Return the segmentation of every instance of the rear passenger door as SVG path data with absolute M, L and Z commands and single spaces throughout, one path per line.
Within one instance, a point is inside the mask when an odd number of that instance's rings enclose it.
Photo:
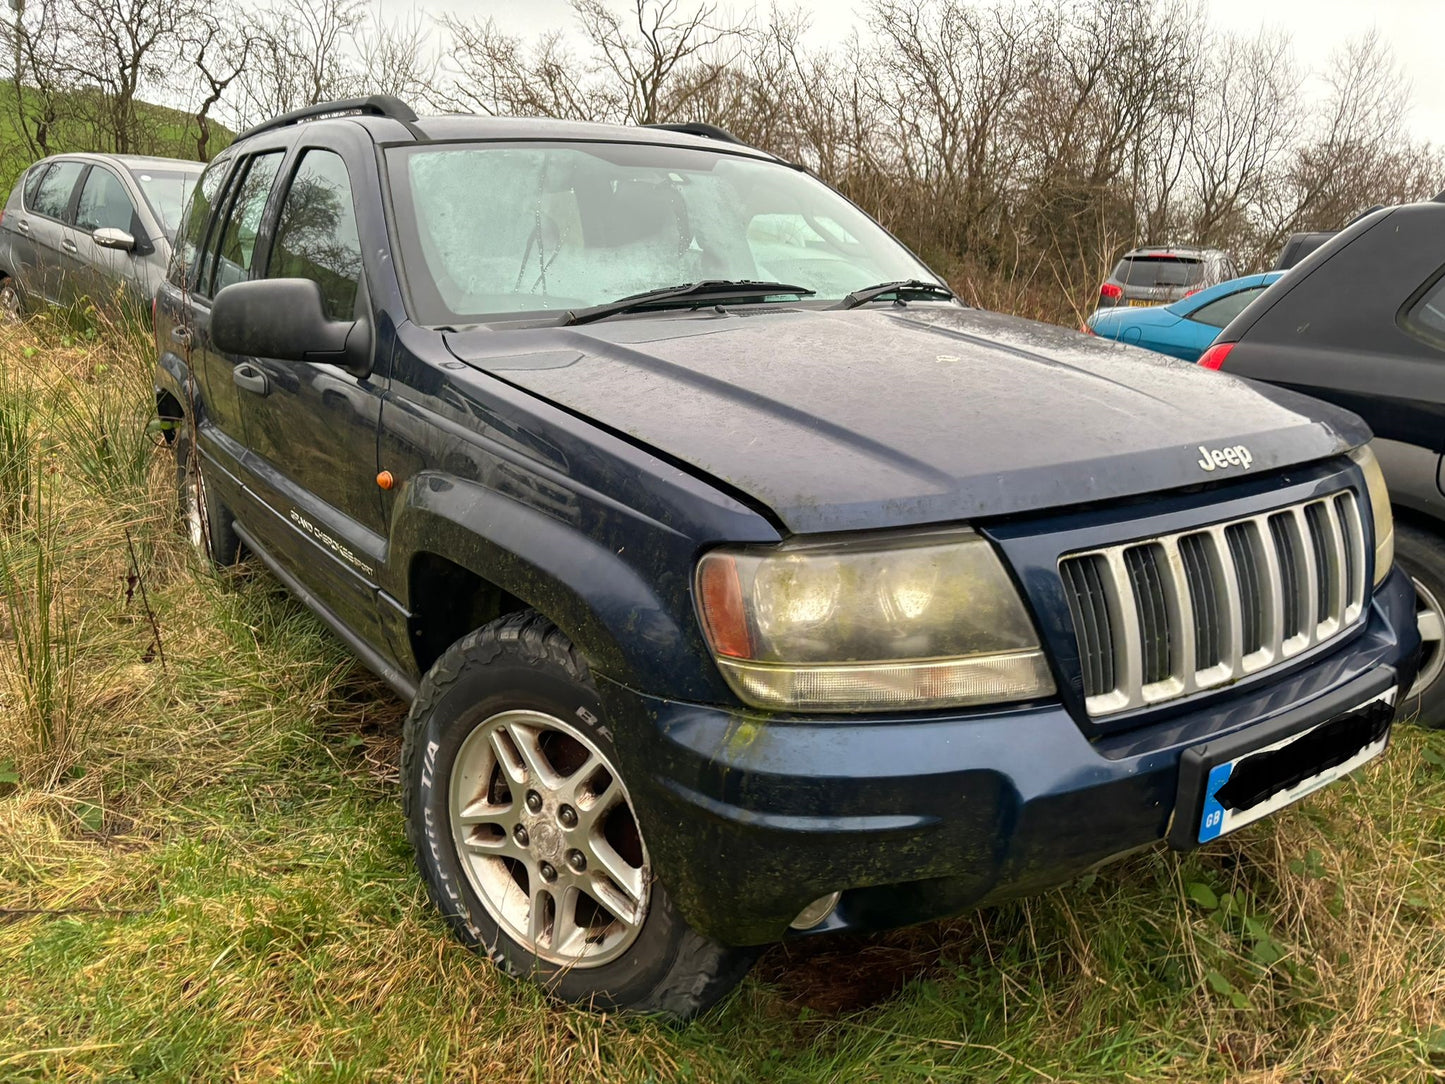
M 266 535 L 258 541 L 346 624 L 372 643 L 385 643 L 375 612 L 376 571 L 385 549 L 376 449 L 381 387 L 370 378 L 359 378 L 334 365 L 263 358 L 233 358 L 241 385 L 241 406 L 247 436 L 249 476 L 257 494 L 274 512 L 256 527 Z M 301 147 L 290 167 L 267 257 L 265 277 L 307 278 L 319 284 L 328 315 L 336 320 L 372 319 L 362 268 L 362 251 L 350 172 L 342 156 L 328 148 Z
M 38 296 L 39 289 L 31 283 L 38 283 L 39 274 L 33 238 L 34 225 L 32 221 L 35 198 L 40 184 L 52 163 L 47 159 L 31 166 L 19 187 L 19 196 L 12 195 L 0 227 L 5 233 L 6 263 L 0 270 L 13 277 L 22 295 Z
M 23 285 L 30 295 L 54 303 L 63 303 L 68 287 L 68 272 L 72 266 L 72 259 L 78 250 L 71 221 L 78 184 L 88 165 L 83 160 L 61 159 L 53 163 L 38 185 L 30 213 L 25 216 L 23 231 L 30 239 L 34 255 L 34 271 Z

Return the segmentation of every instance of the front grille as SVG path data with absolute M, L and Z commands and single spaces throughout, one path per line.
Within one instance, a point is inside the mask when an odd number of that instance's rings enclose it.
M 1091 716 L 1108 715 L 1186 696 L 1264 671 L 1341 634 L 1362 616 L 1364 605 L 1364 533 L 1357 500 L 1351 491 L 1243 519 L 1067 556 L 1059 566 L 1076 633 L 1087 708 Z

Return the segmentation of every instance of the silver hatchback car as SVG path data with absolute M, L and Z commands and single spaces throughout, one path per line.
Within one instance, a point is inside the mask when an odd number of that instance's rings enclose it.
M 168 158 L 92 154 L 62 154 L 33 163 L 16 184 L 0 217 L 0 315 L 13 318 L 42 303 L 68 305 L 87 297 L 99 303 L 122 303 L 148 309 L 170 261 L 171 246 L 181 215 L 205 164 Z
M 1237 263 L 1229 254 L 1221 250 L 1184 246 L 1150 246 L 1131 250 L 1125 253 L 1101 286 L 1098 304 L 1099 309 L 1123 306 L 1151 306 L 1169 304 L 1202 289 L 1239 277 L 1240 273 Z

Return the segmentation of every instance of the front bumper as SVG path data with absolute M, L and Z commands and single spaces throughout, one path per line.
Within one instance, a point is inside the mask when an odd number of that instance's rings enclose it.
M 1397 568 L 1374 593 L 1367 622 L 1335 649 L 1269 681 L 1214 696 L 1191 712 L 1171 714 L 1166 721 L 1088 739 L 1063 704 L 1055 702 L 964 713 L 826 718 L 780 717 L 658 699 L 600 679 L 604 704 L 619 733 L 618 751 L 657 874 L 691 924 L 725 943 L 744 945 L 777 941 L 809 901 L 842 890 L 840 906 L 817 931 L 886 928 L 955 914 L 981 904 L 1044 890 L 1105 861 L 1164 839 L 1174 814 L 1181 753 L 1189 747 L 1254 727 L 1275 732 L 1306 728 L 1394 684 L 1404 693 L 1413 678 L 1419 644 L 1410 582 Z

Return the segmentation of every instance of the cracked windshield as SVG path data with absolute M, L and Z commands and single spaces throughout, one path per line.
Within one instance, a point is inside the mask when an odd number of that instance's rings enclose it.
M 418 320 L 431 325 L 465 323 L 492 315 L 570 309 L 605 303 L 644 291 L 712 279 L 781 282 L 815 291 L 813 300 L 840 299 L 854 290 L 887 280 L 934 277 L 911 254 L 843 198 L 803 172 L 781 164 L 699 150 L 614 144 L 591 147 L 495 146 L 391 151 L 391 179 L 403 223 L 398 233 L 414 250 L 404 255 Z

